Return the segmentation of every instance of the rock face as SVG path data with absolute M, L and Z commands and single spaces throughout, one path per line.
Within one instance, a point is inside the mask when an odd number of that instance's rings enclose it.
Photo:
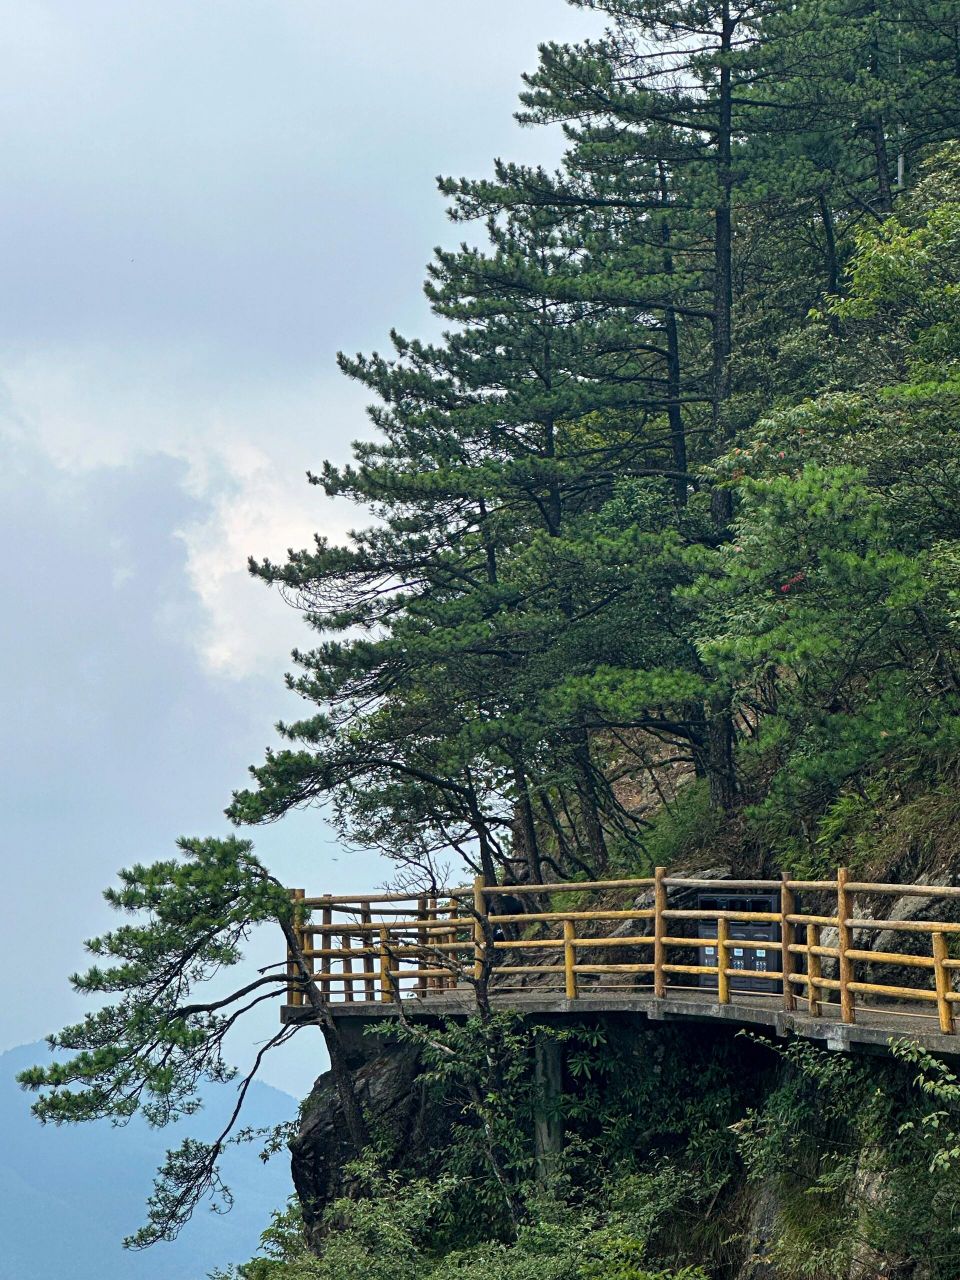
M 745 1234 L 745 1254 L 743 1262 L 736 1274 L 736 1280 L 776 1280 L 777 1273 L 775 1267 L 768 1259 L 768 1252 L 775 1235 L 781 1207 L 775 1188 L 769 1182 L 750 1188 L 750 1202 Z
M 365 1056 L 359 1052 L 354 1055 L 354 1082 L 370 1127 L 378 1142 L 396 1153 L 398 1167 L 415 1169 L 420 1159 L 442 1142 L 450 1122 L 441 1105 L 432 1098 L 423 1084 L 421 1054 L 415 1045 L 386 1046 L 373 1039 Z M 319 1242 L 323 1213 L 330 1203 L 352 1192 L 351 1180 L 343 1167 L 355 1157 L 346 1132 L 342 1109 L 329 1072 L 319 1077 L 303 1108 L 299 1132 L 291 1145 L 293 1182 L 303 1210 L 308 1236 L 315 1247 Z

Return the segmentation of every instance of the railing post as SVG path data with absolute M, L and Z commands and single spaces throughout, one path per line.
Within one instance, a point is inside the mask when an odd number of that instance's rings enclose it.
M 303 904 L 306 896 L 306 892 L 303 888 L 295 890 L 296 908 L 295 922 L 297 930 L 298 943 L 303 954 L 313 949 L 313 935 L 305 928 L 305 909 Z M 312 977 L 315 969 L 315 962 L 313 957 L 305 954 L 305 963 L 308 974 Z M 306 993 L 301 985 L 298 994 L 300 1006 L 306 1005 L 307 1001 Z
M 376 988 L 374 962 L 372 952 L 374 944 L 374 940 L 372 928 L 372 913 L 370 907 L 366 906 L 361 908 L 362 941 L 363 951 L 362 965 L 364 974 L 364 997 L 366 1001 L 374 1001 L 376 997 Z
M 332 906 L 326 906 L 322 908 L 321 921 L 321 950 L 327 951 L 333 948 L 332 920 Z M 322 954 L 320 961 L 320 986 L 321 992 L 328 1001 L 332 999 L 333 992 L 330 980 L 331 970 L 331 956 Z
M 474 979 L 479 982 L 483 976 L 486 948 L 484 924 L 486 917 L 486 907 L 484 891 L 485 885 L 484 877 L 480 875 L 474 879 L 473 891 L 474 923 Z
M 935 979 L 940 1030 L 945 1034 L 953 1034 L 955 1029 L 952 1004 L 947 995 L 953 990 L 949 971 L 945 967 L 944 962 L 948 957 L 948 946 L 946 936 L 939 931 L 932 934 Z
M 578 991 L 576 971 L 575 930 L 574 922 L 566 918 L 563 922 L 564 952 L 565 991 L 567 1000 L 577 999 Z
M 781 966 L 784 1010 L 793 1011 L 796 1007 L 796 996 L 793 985 L 790 980 L 796 969 L 796 954 L 789 949 L 795 942 L 796 931 L 794 924 L 789 921 L 788 917 L 796 913 L 796 900 L 794 892 L 789 886 L 787 873 L 783 873 L 781 889 Z
M 432 940 L 427 930 L 421 926 L 417 930 L 417 944 L 419 951 L 417 962 L 418 969 L 426 968 L 425 959 L 426 946 Z M 424 895 L 417 899 L 417 920 L 424 923 L 427 919 L 428 900 Z M 417 977 L 416 990 L 418 998 L 422 998 L 426 993 L 430 981 L 421 975 Z
M 807 987 L 808 1009 L 809 1015 L 813 1017 L 819 1017 L 821 1013 L 821 1002 L 820 997 L 821 989 L 818 984 L 822 974 L 821 956 L 814 954 L 814 948 L 820 946 L 821 938 L 821 933 L 819 924 L 810 923 L 806 926 L 807 932 L 807 972 L 808 982 Z
M 443 954 L 449 957 L 450 971 L 447 977 L 441 980 L 445 989 L 455 990 L 457 986 L 457 972 L 459 968 L 459 954 L 456 948 L 458 941 L 458 930 L 457 926 L 459 921 L 458 904 L 455 899 L 451 899 L 450 912 L 449 918 L 453 927 L 449 934 L 449 940 L 454 949 L 449 952 Z
M 663 938 L 667 936 L 663 914 L 667 904 L 667 894 L 664 882 L 665 868 L 658 866 L 655 870 L 654 901 L 654 996 L 660 998 L 665 997 L 666 983 L 664 970 L 665 950 Z
M 838 959 L 838 972 L 840 987 L 841 1020 L 848 1025 L 856 1022 L 854 993 L 848 988 L 853 976 L 853 965 L 847 953 L 851 949 L 852 932 L 846 922 L 851 915 L 851 895 L 847 888 L 849 876 L 847 868 L 839 868 L 837 875 Z
M 717 922 L 717 955 L 718 977 L 718 1003 L 722 1005 L 729 1004 L 730 998 L 729 978 L 727 973 L 729 933 L 729 925 L 725 916 L 719 915 Z
M 381 1002 L 390 1002 L 393 998 L 394 986 L 390 971 L 389 934 L 387 927 L 381 926 L 379 930 L 379 937 L 380 945 L 379 949 L 380 967 Z
M 293 949 L 288 944 L 287 951 L 287 1002 L 289 1006 L 298 1007 L 303 1005 L 304 999 L 302 984 L 296 980 L 301 976 Z M 305 944 L 305 936 L 302 931 L 302 911 L 297 905 L 300 900 L 305 897 L 305 890 L 291 889 L 289 893 L 292 905 L 292 922 L 294 933 L 303 951 Z
M 343 958 L 342 964 L 344 976 L 344 1002 L 354 1002 L 353 965 L 352 959 L 348 953 Z M 342 936 L 341 941 L 343 950 L 349 953 L 352 947 L 351 936 L 348 932 Z

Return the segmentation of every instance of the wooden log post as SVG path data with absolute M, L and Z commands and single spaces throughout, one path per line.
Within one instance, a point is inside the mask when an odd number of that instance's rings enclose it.
M 945 1034 L 954 1034 L 954 1020 L 952 1004 L 948 997 L 952 990 L 951 976 L 944 963 L 949 957 L 947 938 L 943 932 L 935 932 L 932 936 L 935 980 L 940 1031 Z
M 486 945 L 484 924 L 487 916 L 484 891 L 485 885 L 484 879 L 482 875 L 475 877 L 473 888 L 474 928 L 474 980 L 480 982 L 483 977 L 486 952 Z
M 718 1003 L 722 1005 L 729 1004 L 730 1000 L 730 993 L 729 978 L 727 973 L 729 937 L 729 923 L 725 916 L 721 915 L 717 921 L 717 959 L 718 981 Z
M 298 1008 L 304 1004 L 304 997 L 301 983 L 297 980 L 300 976 L 300 970 L 293 950 L 288 944 L 287 951 L 287 1004 Z M 301 949 L 305 949 L 306 944 L 302 928 L 302 911 L 297 905 L 300 900 L 305 897 L 305 890 L 291 889 L 289 893 L 293 907 L 292 914 L 293 926 L 295 934 L 300 943 Z
M 564 919 L 563 924 L 564 954 L 565 994 L 568 1000 L 577 999 L 578 991 L 576 969 L 576 956 L 575 941 L 576 935 L 574 922 L 569 919 Z
M 821 945 L 821 928 L 819 924 L 810 923 L 806 926 L 807 948 L 807 975 L 808 979 L 807 990 L 808 1012 L 811 1017 L 819 1017 L 821 1013 L 821 1005 L 819 981 L 822 975 L 821 957 L 814 950 Z
M 426 945 L 430 940 L 427 930 L 421 926 L 417 931 L 417 944 L 419 949 L 418 962 L 419 970 L 427 967 L 425 963 L 425 953 Z M 428 900 L 424 895 L 417 899 L 417 920 L 423 922 L 427 921 Z M 426 993 L 431 980 L 419 975 L 416 986 L 416 996 L 421 999 Z
M 287 953 L 286 974 L 287 978 L 286 991 L 286 1001 L 288 1006 L 294 1006 L 298 1003 L 299 989 L 295 982 L 297 967 L 292 949 L 288 942 L 287 949 Z
M 851 895 L 847 887 L 850 878 L 846 868 L 839 868 L 837 875 L 838 958 L 838 973 L 840 988 L 841 1020 L 848 1025 L 856 1022 L 855 995 L 849 986 L 853 979 L 853 963 L 848 954 L 852 947 L 852 931 L 846 922 L 852 916 Z
M 654 993 L 656 998 L 663 998 L 666 993 L 666 978 L 664 969 L 666 949 L 662 939 L 667 935 L 667 923 L 664 919 L 664 913 L 667 908 L 667 889 L 664 883 L 665 868 L 658 866 L 655 870 L 654 899 Z
M 458 932 L 459 918 L 457 902 L 452 899 L 450 909 L 450 919 L 452 926 L 449 935 L 449 940 L 454 949 L 447 954 L 453 970 L 443 981 L 446 990 L 455 990 L 457 986 L 457 974 L 460 960 L 458 952 L 455 948 L 458 941 Z
M 436 922 L 438 918 L 437 901 L 435 897 L 429 897 L 427 901 L 426 920 L 429 925 Z M 441 981 L 435 976 L 428 976 L 425 981 L 428 990 L 434 991 L 442 989 Z M 428 929 L 423 932 L 427 945 L 440 940 L 434 930 Z M 420 967 L 434 967 L 431 965 L 426 965 L 424 956 L 424 964 Z
M 394 994 L 394 985 L 390 970 L 391 966 L 389 950 L 389 930 L 384 926 L 380 926 L 379 931 L 380 990 L 380 1002 L 391 1002 Z
M 369 905 L 361 908 L 361 916 L 363 952 L 362 964 L 364 976 L 364 1001 L 376 1001 L 376 985 L 374 963 L 372 952 L 373 945 L 372 920 L 372 914 Z
M 326 951 L 334 946 L 332 930 L 332 909 L 329 905 L 322 909 L 321 920 L 321 950 Z M 320 980 L 319 984 L 321 993 L 328 1001 L 332 998 L 332 986 L 330 981 L 331 967 L 331 957 L 323 954 L 320 959 Z
M 301 888 L 295 891 L 295 922 L 299 947 L 303 954 L 312 948 L 313 936 L 306 926 L 306 909 L 304 905 L 306 890 Z M 313 957 L 305 956 L 305 965 L 309 975 L 313 976 L 315 965 Z M 303 1006 L 307 1005 L 307 997 L 302 985 L 298 991 L 298 1005 Z
M 781 963 L 783 998 L 783 1003 L 785 1011 L 793 1011 L 796 1007 L 796 996 L 791 977 L 796 971 L 796 954 L 789 949 L 795 943 L 796 933 L 795 925 L 789 921 L 788 917 L 796 913 L 796 899 L 794 891 L 789 887 L 787 873 L 782 876 L 781 895 Z
M 344 976 L 344 1002 L 354 1003 L 353 962 L 351 957 L 348 953 L 342 960 L 342 964 Z M 351 935 L 347 933 L 342 936 L 341 940 L 343 951 L 350 953 L 352 946 Z

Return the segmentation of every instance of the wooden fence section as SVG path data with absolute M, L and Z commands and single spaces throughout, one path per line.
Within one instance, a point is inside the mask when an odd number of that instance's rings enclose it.
M 943 901 L 960 899 L 960 887 L 855 882 L 842 867 L 834 880 L 704 880 L 670 877 L 660 867 L 652 878 L 517 886 L 491 886 L 478 879 L 471 887 L 433 893 L 307 897 L 303 890 L 293 890 L 299 952 L 288 954 L 288 1004 L 304 1006 L 303 976 L 308 974 L 325 1000 L 357 1004 L 430 999 L 486 980 L 492 998 L 507 1004 L 511 992 L 555 993 L 570 1003 L 588 994 L 647 992 L 661 998 L 672 988 L 697 986 L 702 1000 L 727 1005 L 748 977 L 752 997 L 782 1001 L 784 1008 L 821 1016 L 825 1002 L 848 1025 L 868 1008 L 929 1013 L 944 1034 L 953 1034 L 958 994 L 952 977 L 960 965 L 960 902 L 956 920 L 883 918 L 880 904 L 892 897 L 918 897 Z M 779 904 L 775 911 L 671 907 L 671 890 L 720 896 L 764 894 Z M 881 932 L 897 935 L 909 949 L 876 951 L 869 944 Z M 777 956 L 776 968 L 753 968 L 742 958 L 750 952 Z M 597 896 L 632 899 L 632 905 L 613 907 L 597 903 Z M 736 926 L 762 926 L 767 936 L 750 938 Z

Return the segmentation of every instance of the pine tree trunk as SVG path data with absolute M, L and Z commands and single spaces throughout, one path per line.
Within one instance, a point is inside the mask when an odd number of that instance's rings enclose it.
M 884 122 L 879 110 L 875 110 L 870 113 L 868 120 L 868 131 L 873 143 L 879 208 L 884 215 L 889 214 L 893 207 L 893 196 L 888 152 Z M 878 81 L 881 76 L 880 51 L 875 38 L 870 64 L 871 75 Z M 876 6 L 873 7 L 876 14 L 880 16 Z
M 525 773 L 519 765 L 514 764 L 513 770 L 515 787 L 517 791 L 517 809 L 520 831 L 522 836 L 524 859 L 528 868 L 530 883 L 543 884 L 543 878 L 536 824 Z
M 883 121 L 878 113 L 874 113 L 870 123 L 870 131 L 874 148 L 879 208 L 885 214 L 889 214 L 893 207 L 893 198 L 889 164 L 889 157 Z
M 323 1034 L 330 1061 L 331 1072 L 351 1142 L 358 1157 L 369 1144 L 370 1138 L 368 1127 L 354 1085 L 354 1081 L 336 1022 L 330 1011 L 328 1001 L 312 979 L 312 971 L 303 953 L 299 932 L 288 921 L 280 921 L 289 952 L 293 957 L 303 982 L 303 990 L 315 1021 Z
M 721 14 L 719 91 L 717 133 L 717 200 L 715 240 L 713 411 L 715 439 L 719 445 L 726 436 L 725 406 L 730 394 L 730 359 L 732 350 L 733 271 L 732 266 L 732 148 L 733 114 L 732 73 L 730 63 L 736 20 L 732 15 L 729 0 L 724 0 Z M 734 806 L 736 793 L 733 762 L 734 733 L 732 717 L 726 701 L 719 708 L 715 698 L 707 716 L 707 760 L 711 807 L 727 812 Z M 724 537 L 733 515 L 732 492 L 725 488 L 716 488 L 711 497 L 711 514 L 718 540 Z
M 350 1070 L 335 1020 L 325 1006 L 322 1012 L 315 1011 L 324 1039 L 330 1061 L 331 1072 L 352 1145 L 359 1157 L 370 1142 L 370 1137 L 365 1117 L 355 1090 L 353 1076 Z
M 589 739 L 586 729 L 576 730 L 577 737 L 574 749 L 574 765 L 576 777 L 576 787 L 580 810 L 583 820 L 594 875 L 601 874 L 609 863 L 604 831 L 600 817 L 590 751 Z
M 736 22 L 732 17 L 729 0 L 724 0 L 722 8 L 718 113 L 716 142 L 717 202 L 715 221 L 714 319 L 713 362 L 713 413 L 715 437 L 719 440 L 724 435 L 723 408 L 729 394 L 729 364 L 732 347 L 732 310 L 733 302 L 732 235 L 732 77 L 730 58 Z
M 823 192 L 818 197 L 819 210 L 824 233 L 825 245 L 825 272 L 827 279 L 827 294 L 834 297 L 839 293 L 840 283 L 839 263 L 837 249 L 833 212 Z
M 668 415 L 674 471 L 685 474 L 688 466 L 684 424 L 680 405 L 681 383 L 681 370 L 678 327 L 675 309 L 671 304 L 665 308 L 664 323 L 667 346 L 667 379 Z M 663 261 L 664 273 L 669 279 L 674 273 L 674 263 L 671 248 L 671 230 L 669 220 L 665 215 L 661 221 L 661 241 L 664 247 Z M 670 201 L 664 162 L 660 160 L 658 164 L 659 190 L 662 205 L 666 208 Z M 674 482 L 674 494 L 679 507 L 685 506 L 687 499 L 687 481 L 679 474 Z
M 708 719 L 707 730 L 707 759 L 711 808 L 724 812 L 730 812 L 736 803 L 737 793 L 734 759 L 734 737 L 732 716 L 728 705 L 714 708 Z

